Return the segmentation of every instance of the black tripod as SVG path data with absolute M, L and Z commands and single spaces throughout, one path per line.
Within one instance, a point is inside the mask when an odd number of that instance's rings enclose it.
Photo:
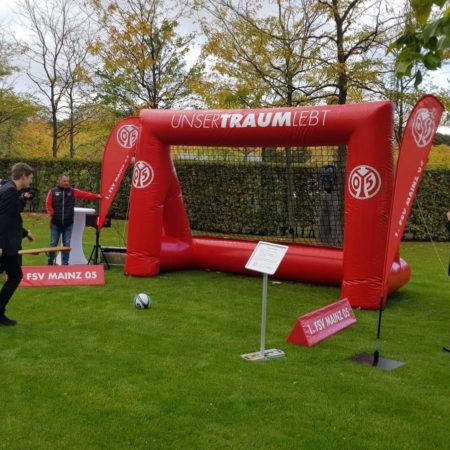
M 110 266 L 106 258 L 102 247 L 100 244 L 100 231 L 98 227 L 97 222 L 98 216 L 94 214 L 88 214 L 86 217 L 86 226 L 89 226 L 95 229 L 96 233 L 95 245 L 94 245 L 89 258 L 88 263 L 98 264 L 102 259 L 105 264 L 107 269 L 110 269 Z M 111 217 L 107 216 L 104 221 L 103 227 L 111 227 Z
M 94 265 L 99 264 L 100 257 L 101 255 L 101 258 L 105 264 L 107 269 L 110 269 L 110 266 L 106 258 L 102 247 L 100 244 L 100 232 L 96 226 L 96 239 L 87 264 L 91 264 L 91 260 Z

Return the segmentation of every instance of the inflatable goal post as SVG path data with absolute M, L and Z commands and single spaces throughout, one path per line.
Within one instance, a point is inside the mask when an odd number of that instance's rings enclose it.
M 171 153 L 177 146 L 215 148 L 223 155 L 223 148 L 272 148 L 299 149 L 331 146 L 339 148 L 338 167 L 342 169 L 342 150 L 346 149 L 345 174 L 340 173 L 344 204 L 339 217 L 344 217 L 343 236 L 333 235 L 331 243 L 321 238 L 322 247 L 290 243 L 289 248 L 275 275 L 280 278 L 300 281 L 341 285 L 343 297 L 347 297 L 353 307 L 376 309 L 386 301 L 388 292 L 398 289 L 410 279 L 410 268 L 398 255 L 401 239 L 426 166 L 434 137 L 444 110 L 442 103 L 433 95 L 425 95 L 414 106 L 404 130 L 394 181 L 392 154 L 393 122 L 393 104 L 389 102 L 297 108 L 283 108 L 199 111 L 143 110 L 138 117 L 125 118 L 114 128 L 108 139 L 103 156 L 101 186 L 101 199 L 97 226 L 101 228 L 131 161 L 135 158 L 130 199 L 127 255 L 125 273 L 135 276 L 154 276 L 164 269 L 203 268 L 249 274 L 244 267 L 260 237 L 258 232 L 246 241 L 228 238 L 193 237 Z M 266 166 L 262 163 L 259 168 L 269 191 L 271 186 L 270 176 L 266 176 Z M 213 197 L 219 204 L 230 195 L 225 189 Z M 274 210 L 259 199 L 257 203 L 268 217 Z M 325 188 L 330 171 L 330 167 L 322 167 Z M 295 198 L 294 192 L 288 187 L 287 198 Z M 293 165 L 286 164 L 288 179 Z M 191 176 L 187 181 L 192 183 L 195 177 Z
M 244 266 L 254 247 L 255 242 L 193 237 L 171 153 L 172 146 L 250 147 L 292 147 L 347 146 L 344 192 L 344 228 L 342 248 L 313 247 L 296 244 L 290 246 L 277 274 L 281 278 L 317 283 L 342 284 L 342 297 L 347 297 L 354 307 L 375 308 L 379 305 L 386 251 L 393 184 L 393 108 L 390 102 L 293 108 L 281 108 L 238 110 L 143 110 L 138 118 L 127 119 L 116 127 L 111 136 L 125 149 L 132 149 L 135 159 L 130 203 L 127 254 L 125 273 L 136 276 L 154 276 L 162 270 L 203 267 L 218 270 L 247 273 Z M 398 258 L 391 268 L 390 289 L 396 289 L 409 280 L 409 266 Z

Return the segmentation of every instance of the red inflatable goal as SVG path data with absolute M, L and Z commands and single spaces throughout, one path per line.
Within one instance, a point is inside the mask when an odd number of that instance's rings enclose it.
M 113 130 L 105 152 L 102 181 L 102 193 L 108 193 L 102 209 L 107 210 L 133 154 L 135 159 L 130 203 L 127 251 L 125 273 L 135 276 L 153 276 L 164 270 L 191 268 L 203 268 L 247 274 L 244 266 L 254 247 L 255 242 L 193 237 L 184 204 L 180 185 L 171 156 L 171 146 L 198 146 L 259 147 L 264 146 L 283 147 L 346 146 L 347 152 L 344 197 L 344 225 L 343 248 L 313 247 L 297 244 L 290 245 L 288 252 L 277 273 L 280 278 L 309 282 L 342 285 L 342 296 L 350 300 L 352 306 L 373 309 L 378 307 L 382 290 L 394 177 L 393 166 L 393 105 L 389 102 L 294 108 L 280 108 L 237 110 L 143 110 L 137 118 L 126 119 Z M 409 265 L 397 257 L 391 269 L 389 280 L 389 290 L 397 289 L 407 282 L 410 276 Z

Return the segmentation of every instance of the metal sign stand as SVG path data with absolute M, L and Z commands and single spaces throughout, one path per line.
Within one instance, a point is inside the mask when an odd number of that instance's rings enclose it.
M 260 351 L 241 355 L 242 358 L 249 361 L 259 361 L 285 357 L 285 353 L 281 350 L 273 348 L 269 349 L 265 349 L 267 314 L 267 298 L 268 274 L 274 274 L 287 251 L 288 247 L 276 244 L 273 244 L 260 241 L 250 257 L 245 267 L 252 270 L 258 271 L 263 273 L 262 293 L 261 334 L 260 345 Z

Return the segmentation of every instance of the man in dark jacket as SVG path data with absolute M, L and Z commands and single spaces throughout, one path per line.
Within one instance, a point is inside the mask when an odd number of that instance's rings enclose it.
M 5 314 L 6 307 L 11 298 L 18 286 L 22 278 L 21 261 L 18 252 L 21 248 L 21 241 L 26 236 L 31 242 L 35 239 L 28 230 L 24 229 L 20 212 L 22 211 L 22 203 L 20 197 L 20 191 L 27 188 L 31 185 L 33 178 L 33 169 L 28 165 L 24 163 L 17 163 L 12 168 L 12 179 L 0 187 L 0 263 L 2 270 L 6 272 L 7 280 L 4 284 L 0 292 L 0 325 L 5 326 L 9 326 L 16 325 L 16 321 L 8 318 Z
M 74 214 L 75 200 L 81 199 L 92 200 L 100 199 L 102 195 L 74 189 L 70 185 L 70 176 L 66 173 L 62 173 L 58 179 L 58 185 L 48 192 L 46 203 L 47 210 L 51 217 L 51 235 L 50 246 L 53 247 L 57 245 L 61 235 L 64 246 L 70 247 L 70 243 L 74 220 Z M 70 253 L 66 252 L 62 254 L 62 261 L 63 265 L 68 265 Z M 54 252 L 49 252 L 48 265 L 53 265 L 55 256 Z

